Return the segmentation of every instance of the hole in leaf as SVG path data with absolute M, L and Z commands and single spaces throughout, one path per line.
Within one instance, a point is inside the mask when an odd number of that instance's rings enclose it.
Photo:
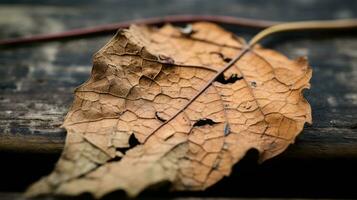
M 252 83 L 251 81 L 251 86 L 255 88 L 257 85 L 257 83 L 253 81 Z
M 227 57 L 223 54 L 220 52 L 211 52 L 211 54 L 217 54 L 224 62 L 229 63 L 231 60 L 232 62 L 232 58 Z
M 109 160 L 108 162 L 117 162 L 121 160 L 123 158 L 119 156 L 115 156 L 115 157 Z
M 239 80 L 243 79 L 243 77 L 238 77 L 237 74 L 232 74 L 227 80 L 224 76 L 223 73 L 221 74 L 217 77 L 216 81 L 221 83 L 224 84 L 230 84 L 234 83 Z
M 197 126 L 212 125 L 217 124 L 217 122 L 216 122 L 211 119 L 204 118 L 206 119 L 201 119 L 195 122 L 193 126 Z
M 230 128 L 228 123 L 225 123 L 224 128 L 224 134 L 225 136 L 229 135 L 230 131 Z
M 193 24 L 188 24 L 184 27 L 180 28 L 179 29 L 182 35 L 186 37 L 190 37 L 192 34 L 196 33 L 195 29 L 194 31 L 192 25 Z
M 130 148 L 133 148 L 139 144 L 140 144 L 140 143 L 137 138 L 136 138 L 134 134 L 131 134 L 130 138 L 129 139 L 129 144 Z
M 167 121 L 161 117 L 160 117 L 158 112 L 155 112 L 155 114 L 156 118 L 162 122 L 163 122 Z
M 126 151 L 128 151 L 128 150 L 133 148 L 139 144 L 140 144 L 140 143 L 136 137 L 135 137 L 134 133 L 132 133 L 129 138 L 129 147 L 117 148 L 115 149 L 125 155 Z
M 223 59 L 224 61 L 224 62 L 228 63 L 232 61 L 232 59 L 227 57 Z

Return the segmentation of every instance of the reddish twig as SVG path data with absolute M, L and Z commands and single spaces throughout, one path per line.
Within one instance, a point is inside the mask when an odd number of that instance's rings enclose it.
M 0 46 L 5 46 L 25 44 L 40 42 L 53 41 L 63 39 L 68 39 L 78 37 L 112 33 L 116 31 L 120 28 L 126 28 L 133 24 L 158 25 L 168 23 L 188 23 L 200 21 L 205 21 L 217 23 L 233 25 L 251 28 L 263 29 L 279 23 L 280 22 L 252 19 L 231 17 L 229 16 L 200 15 L 199 15 L 176 15 L 172 16 L 158 17 L 144 19 L 140 19 L 120 22 L 118 23 L 97 26 L 89 28 L 85 28 L 75 29 L 58 33 L 48 34 L 44 34 L 31 36 L 18 38 L 0 40 Z

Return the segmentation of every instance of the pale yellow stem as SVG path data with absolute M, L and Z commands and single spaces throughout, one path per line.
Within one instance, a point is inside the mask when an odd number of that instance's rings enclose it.
M 271 35 L 276 33 L 289 31 L 304 30 L 312 30 L 317 29 L 315 30 L 336 29 L 344 29 L 357 28 L 357 19 L 343 19 L 341 20 L 333 20 L 311 21 L 306 21 L 298 22 L 284 23 L 272 26 L 263 30 L 253 37 L 249 42 L 249 46 L 253 46 L 254 45 L 264 38 Z

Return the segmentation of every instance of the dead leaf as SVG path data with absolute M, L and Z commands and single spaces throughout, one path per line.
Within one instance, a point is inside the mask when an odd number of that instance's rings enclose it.
M 165 181 L 171 182 L 173 190 L 203 190 L 231 173 L 232 166 L 240 160 L 248 150 L 254 148 L 260 152 L 260 160 L 263 161 L 283 152 L 302 130 L 305 122 L 311 123 L 311 107 L 303 97 L 302 90 L 308 87 L 312 72 L 305 58 L 300 58 L 293 61 L 275 51 L 256 46 L 243 52 L 245 41 L 211 23 L 194 23 L 189 34 L 168 24 L 161 29 L 133 26 L 128 30 L 122 30 L 94 56 L 94 65 L 90 79 L 75 91 L 75 99 L 63 125 L 68 131 L 65 149 L 53 172 L 29 188 L 27 194 L 31 196 L 46 194 L 77 195 L 88 191 L 98 198 L 110 192 L 121 189 L 133 197 L 149 186 Z M 210 84 L 211 79 L 240 52 L 241 56 L 232 66 Z

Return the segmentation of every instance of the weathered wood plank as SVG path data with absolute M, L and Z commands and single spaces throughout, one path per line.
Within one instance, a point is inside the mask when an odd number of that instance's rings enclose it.
M 3 73 L 0 74 L 2 89 L 0 100 L 0 149 L 13 150 L 51 152 L 59 152 L 64 141 L 65 131 L 59 128 L 73 97 L 72 90 L 89 76 L 91 55 L 95 50 L 105 43 L 106 38 L 96 38 L 62 44 L 53 44 L 22 49 L 13 49 L 5 50 L 2 58 L 3 66 L 17 65 L 9 70 L 2 66 Z M 356 156 L 357 128 L 357 91 L 356 87 L 357 55 L 354 50 L 357 46 L 357 41 L 354 37 L 341 39 L 336 37 L 329 40 L 323 39 L 308 39 L 304 38 L 300 40 L 286 41 L 280 44 L 274 44 L 275 48 L 287 54 L 291 57 L 295 57 L 307 54 L 314 69 L 314 75 L 312 81 L 312 89 L 306 92 L 313 109 L 313 115 L 314 125 L 308 126 L 288 152 L 287 156 L 301 157 L 318 156 Z M 29 55 L 22 58 L 21 55 Z M 18 63 L 27 63 L 22 65 Z
M 357 41 L 356 32 L 328 35 L 324 32 L 314 34 L 308 33 L 280 35 L 266 41 L 264 45 L 278 50 L 290 57 L 308 56 L 313 69 L 312 88 L 305 94 L 312 105 L 314 124 L 307 127 L 294 144 L 282 155 L 258 167 L 253 162 L 245 167 L 241 167 L 242 161 L 232 175 L 204 193 L 195 194 L 195 196 L 214 196 L 224 197 L 239 196 L 262 197 L 346 197 L 357 197 L 354 186 L 347 183 L 356 179 L 357 153 Z M 27 185 L 51 171 L 60 152 L 65 138 L 65 132 L 60 126 L 73 98 L 73 89 L 88 78 L 91 67 L 91 57 L 111 36 L 106 37 L 88 38 L 65 42 L 57 42 L 35 46 L 28 46 L 9 49 L 0 49 L 0 148 L 1 172 L 0 191 L 23 191 Z M 199 14 L 219 14 L 282 21 L 314 19 L 348 18 L 357 17 L 357 0 L 310 0 L 287 0 L 265 1 L 260 0 L 242 1 L 225 0 L 215 1 L 196 0 L 188 1 L 173 0 L 157 1 L 133 1 L 129 0 L 100 2 L 79 0 L 75 1 L 49 1 L 41 0 L 29 3 L 23 0 L 0 1 L 0 38 L 4 38 L 32 34 L 52 32 L 143 17 L 190 13 Z M 254 32 L 236 27 L 227 27 L 240 35 L 251 37 Z M 8 193 L 0 195 L 0 198 L 21 199 L 19 194 Z M 42 152 L 37 155 L 32 152 Z M 185 195 L 192 196 L 193 192 Z

